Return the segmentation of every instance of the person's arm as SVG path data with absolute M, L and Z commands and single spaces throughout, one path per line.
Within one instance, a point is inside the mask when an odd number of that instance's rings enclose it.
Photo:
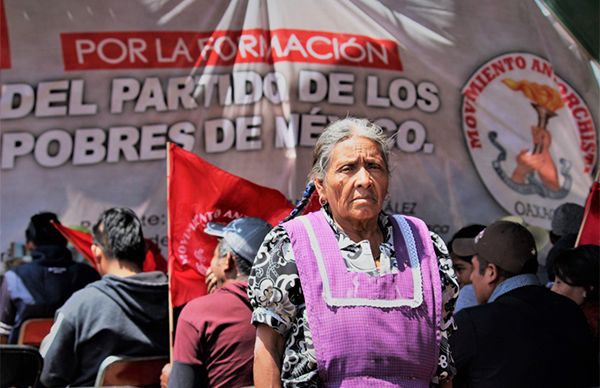
M 47 387 L 63 387 L 68 385 L 75 380 L 78 367 L 78 362 L 75 350 L 76 331 L 73 326 L 65 319 L 63 315 L 59 312 L 51 329 L 49 334 L 44 339 L 40 348 L 40 353 L 44 360 L 42 373 L 39 380 Z
M 203 358 L 206 351 L 200 345 L 207 342 L 201 339 L 202 334 L 199 330 L 192 322 L 192 315 L 200 309 L 191 309 L 198 300 L 192 300 L 183 309 L 178 319 L 174 346 L 173 361 L 168 379 L 168 386 L 178 388 L 191 388 L 199 386 L 208 386 L 208 380 L 207 373 Z
M 282 365 L 284 361 L 284 351 L 289 332 L 296 321 L 299 306 L 304 302 L 290 239 L 283 227 L 277 226 L 266 237 L 255 259 L 249 278 L 248 294 L 253 308 L 252 322 L 257 328 L 254 357 L 254 380 L 256 387 L 280 387 L 282 383 Z
M 16 312 L 8 287 L 9 277 L 14 276 L 13 271 L 8 271 L 4 277 L 0 289 L 0 344 L 7 344 L 9 336 L 13 328 Z
M 454 313 L 454 308 L 458 295 L 459 289 L 458 280 L 455 272 L 445 244 L 437 234 L 430 232 L 431 237 L 435 253 L 438 259 L 439 271 L 442 289 L 442 311 L 440 349 L 437 370 L 432 382 L 437 383 L 442 383 L 451 379 L 456 372 L 453 357 L 449 343 L 449 339 L 454 331 L 455 327 L 453 315 Z
M 440 382 L 439 388 L 453 388 L 453 385 L 452 380 L 447 380 L 441 383 Z
M 256 388 L 276 388 L 281 387 L 281 366 L 285 343 L 284 338 L 270 327 L 263 324 L 258 324 L 254 355 L 254 383 Z
M 452 387 L 461 387 L 468 386 L 470 364 L 473 360 L 477 358 L 476 337 L 476 328 L 469 312 L 470 308 L 459 312 L 455 317 L 457 328 L 449 340 L 450 345 L 452 348 L 452 354 L 455 362 L 456 374 L 453 378 Z

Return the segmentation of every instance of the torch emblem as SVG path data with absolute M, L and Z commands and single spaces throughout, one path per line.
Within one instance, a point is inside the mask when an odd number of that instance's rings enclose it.
M 543 197 L 547 197 L 556 199 L 563 198 L 568 194 L 572 183 L 572 179 L 569 173 L 570 163 L 564 159 L 560 158 L 561 174 L 564 180 L 561 188 L 557 168 L 550 152 L 550 147 L 552 143 L 552 136 L 548 128 L 548 123 L 551 118 L 557 115 L 557 111 L 565 106 L 558 90 L 546 85 L 524 80 L 517 81 L 510 78 L 504 78 L 501 82 L 513 91 L 523 93 L 537 113 L 538 120 L 536 125 L 531 127 L 532 149 L 521 150 L 516 158 L 516 166 L 510 175 L 503 170 L 501 163 L 506 160 L 506 150 L 497 140 L 497 132 L 490 132 L 488 136 L 493 145 L 499 150 L 499 155 L 492 163 L 494 169 L 501 179 L 511 188 L 523 194 L 538 194 Z

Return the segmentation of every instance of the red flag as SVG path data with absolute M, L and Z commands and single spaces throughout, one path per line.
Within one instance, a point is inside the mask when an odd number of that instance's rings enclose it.
M 229 223 L 233 219 L 248 216 L 262 218 L 274 226 L 287 216 L 293 207 L 280 191 L 258 185 L 220 169 L 197 156 L 171 143 L 168 148 L 168 255 L 172 302 L 173 306 L 181 306 L 196 297 L 206 294 L 204 279 L 218 239 L 203 232 L 205 225 L 209 222 Z
M 91 247 L 93 239 L 91 234 L 89 233 L 70 228 L 58 223 L 51 221 L 51 222 L 63 235 L 83 256 L 95 269 L 97 269 L 96 264 L 91 251 Z M 167 263 L 158 246 L 151 240 L 146 239 L 145 240 L 147 250 L 143 268 L 143 272 L 156 271 L 166 272 Z
M 91 251 L 92 237 L 90 233 L 85 232 L 70 228 L 63 225 L 55 222 L 51 220 L 52 225 L 75 247 L 78 252 L 80 252 L 90 265 L 97 269 L 96 264 Z
M 589 244 L 600 245 L 600 182 L 597 180 L 593 182 L 586 202 L 584 216 L 577 240 L 576 246 Z

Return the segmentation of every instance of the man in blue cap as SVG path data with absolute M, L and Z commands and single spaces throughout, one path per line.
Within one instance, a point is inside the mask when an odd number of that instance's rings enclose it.
M 255 328 L 251 323 L 252 310 L 247 293 L 248 284 L 247 279 L 255 257 L 267 233 L 271 230 L 272 226 L 259 218 L 239 218 L 226 225 L 208 223 L 204 231 L 220 239 L 211 262 L 211 272 L 207 284 L 210 294 L 195 299 L 188 303 L 179 317 L 176 331 L 173 364 L 168 383 L 169 387 L 195 387 L 199 386 L 222 387 L 240 387 L 253 385 L 253 356 L 255 337 Z M 164 385 L 167 367 L 161 379 Z

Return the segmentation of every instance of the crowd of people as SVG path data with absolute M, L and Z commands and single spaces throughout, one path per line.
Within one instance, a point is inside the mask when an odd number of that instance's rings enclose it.
M 528 226 L 511 219 L 464 226 L 446 243 L 419 218 L 384 212 L 390 175 L 388 139 L 383 130 L 365 119 L 347 118 L 330 124 L 318 139 L 305 193 L 288 218 L 275 227 L 257 218 L 243 217 L 225 225 L 207 223 L 204 232 L 219 239 L 206 278 L 208 294 L 188 302 L 177 319 L 172 360 L 162 369 L 162 387 L 366 387 L 590 387 L 599 385 L 598 312 L 600 247 L 593 244 L 574 247 L 584 208 L 571 202 L 556 208 L 549 239 L 553 245 L 546 262 L 550 284 L 539 281 L 539 245 Z M 64 239 L 49 222 L 59 222 L 53 213 L 33 215 L 26 234 L 33 261 L 6 272 L 0 294 L 0 335 L 4 342 L 14 343 L 22 321 L 34 317 L 54 317 L 54 326 L 39 348 L 44 360 L 40 383 L 48 387 L 93 385 L 100 363 L 109 355 L 140 356 L 169 355 L 168 279 L 163 272 L 142 272 L 145 249 L 141 223 L 131 209 L 111 208 L 102 213 L 94 227 L 92 251 L 97 269 L 72 261 Z M 301 215 L 312 195 L 317 195 L 321 209 Z

